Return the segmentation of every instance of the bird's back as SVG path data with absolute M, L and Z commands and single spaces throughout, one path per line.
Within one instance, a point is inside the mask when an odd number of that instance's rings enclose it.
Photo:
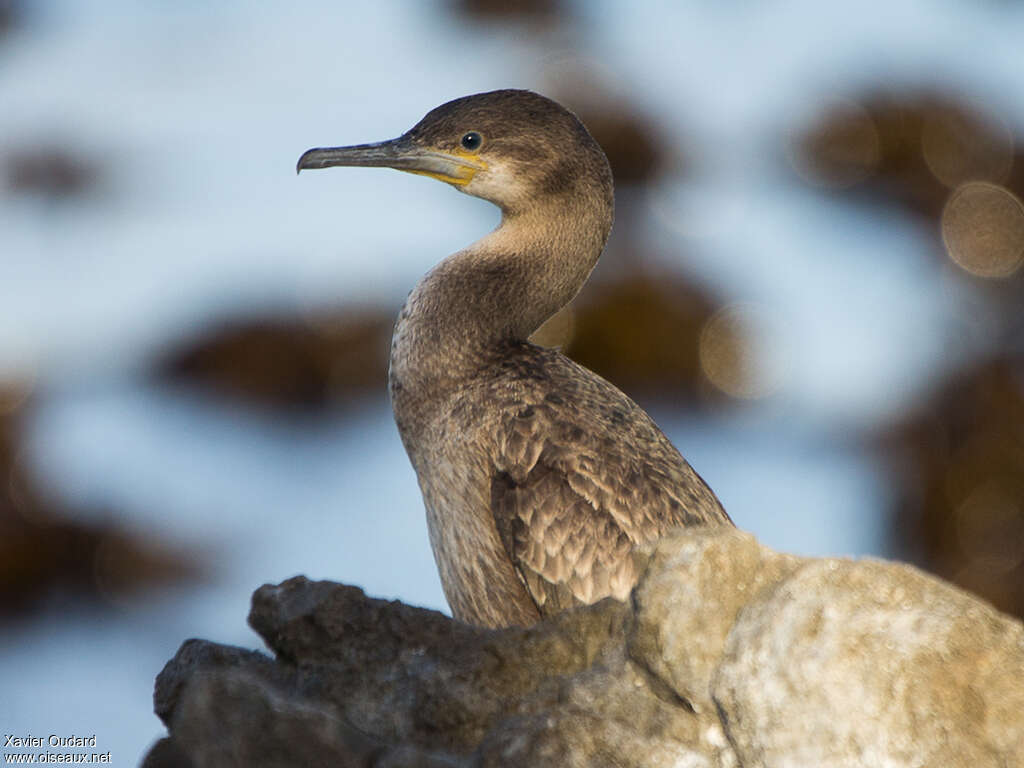
M 509 342 L 494 350 L 471 381 L 458 389 L 438 415 L 444 426 L 436 430 L 432 473 L 439 464 L 477 467 L 465 489 L 447 488 L 442 499 L 434 489 L 424 487 L 439 564 L 454 546 L 437 538 L 465 536 L 468 527 L 490 542 L 455 548 L 479 553 L 491 563 L 496 548 L 513 567 L 504 577 L 506 594 L 521 588 L 539 616 L 610 596 L 625 599 L 639 574 L 632 550 L 656 539 L 675 526 L 731 523 L 717 498 L 641 407 L 607 381 L 556 352 L 526 342 Z M 502 581 L 481 562 L 476 576 L 440 567 L 450 602 L 457 617 L 483 624 L 515 623 L 498 621 L 479 601 L 480 580 Z M 511 609 L 497 605 L 494 614 Z

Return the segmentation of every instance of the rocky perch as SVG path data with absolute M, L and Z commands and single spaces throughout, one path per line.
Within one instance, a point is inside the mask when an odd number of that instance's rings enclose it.
M 910 566 L 870 560 L 810 559 L 777 554 L 740 531 L 721 529 L 682 532 L 659 542 L 629 605 L 610 600 L 521 629 L 481 630 L 450 620 L 440 613 L 368 598 L 358 588 L 298 578 L 256 590 L 249 621 L 277 657 L 199 640 L 188 640 L 157 678 L 154 707 L 171 732 L 148 753 L 142 766 L 299 766 L 588 766 L 699 767 L 1024 766 L 1024 625 L 967 594 Z

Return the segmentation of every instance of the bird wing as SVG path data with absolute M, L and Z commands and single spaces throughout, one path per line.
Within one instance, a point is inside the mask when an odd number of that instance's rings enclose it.
M 599 418 L 586 433 L 564 408 L 548 408 L 544 404 L 524 407 L 505 418 L 498 431 L 499 443 L 491 487 L 491 509 L 503 544 L 542 615 L 558 612 L 579 603 L 589 604 L 609 595 L 625 600 L 639 574 L 639 566 L 632 553 L 635 545 L 650 542 L 675 526 L 731 522 L 713 494 L 642 410 L 623 396 L 608 413 L 607 424 Z

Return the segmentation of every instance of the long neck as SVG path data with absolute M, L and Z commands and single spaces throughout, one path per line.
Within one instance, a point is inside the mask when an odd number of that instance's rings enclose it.
M 509 341 L 524 340 L 578 293 L 597 261 L 611 226 L 612 210 L 610 194 L 555 202 L 516 213 L 505 213 L 500 226 L 489 235 L 443 261 L 421 280 L 408 298 L 396 324 L 392 343 L 390 381 L 395 414 L 402 429 L 403 409 L 421 411 L 423 402 L 438 400 L 474 374 L 493 349 Z

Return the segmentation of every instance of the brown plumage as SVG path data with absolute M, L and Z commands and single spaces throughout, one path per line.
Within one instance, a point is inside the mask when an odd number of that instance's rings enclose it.
M 438 264 L 412 291 L 397 321 L 392 344 L 390 386 L 396 422 L 424 495 L 431 541 L 448 601 L 456 618 L 484 626 L 526 625 L 554 612 L 609 596 L 625 599 L 639 574 L 633 551 L 676 526 L 731 523 L 715 496 L 643 410 L 610 383 L 558 353 L 529 343 L 528 336 L 577 293 L 597 261 L 612 225 L 612 179 L 604 154 L 576 117 L 554 102 L 531 92 L 508 90 L 468 96 L 438 107 L 401 138 L 379 144 L 310 150 L 300 158 L 299 169 L 344 165 L 386 166 L 432 176 L 500 206 L 503 222 L 494 232 Z

